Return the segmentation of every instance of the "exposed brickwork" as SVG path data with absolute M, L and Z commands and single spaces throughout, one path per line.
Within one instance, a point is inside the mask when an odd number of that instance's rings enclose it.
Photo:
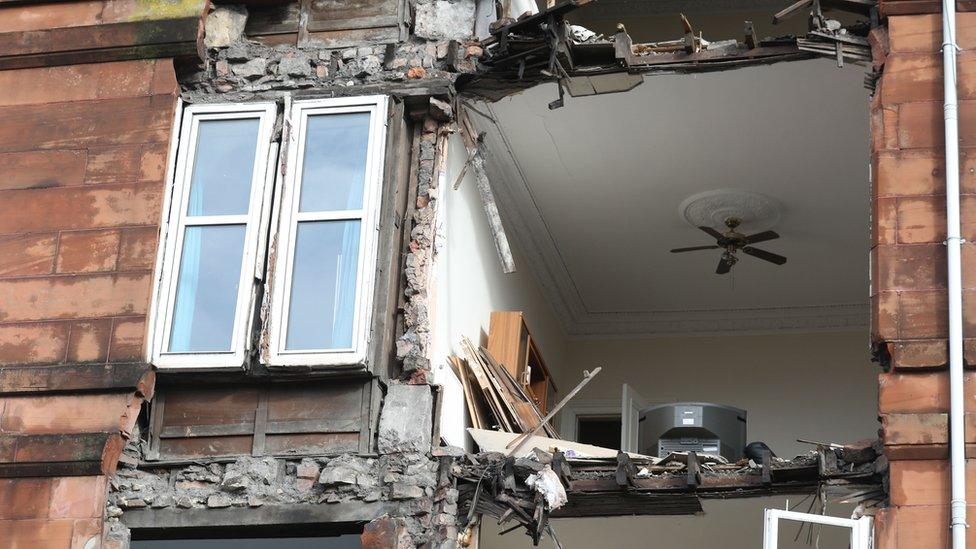
M 876 517 L 876 548 L 933 549 L 947 546 L 949 533 L 948 412 L 946 259 L 945 178 L 942 90 L 941 24 L 939 15 L 889 16 L 887 32 L 875 31 L 875 65 L 884 67 L 872 105 L 873 220 L 872 279 L 873 320 L 871 333 L 882 358 L 891 371 L 879 376 L 879 408 L 886 454 L 890 462 L 890 506 Z M 976 366 L 976 296 L 976 131 L 976 12 L 959 13 L 958 40 L 963 50 L 959 55 L 960 177 L 962 200 L 963 265 L 965 361 Z M 976 459 L 976 373 L 966 373 L 967 456 Z M 969 462 L 970 489 L 976 491 L 976 460 Z
M 405 376 L 413 375 L 416 382 L 424 382 L 430 369 L 429 344 L 431 339 L 428 305 L 428 290 L 434 251 L 435 221 L 438 203 L 436 163 L 444 159 L 438 148 L 443 141 L 440 137 L 441 128 L 435 120 L 427 118 L 424 122 L 420 140 L 417 173 L 417 195 L 414 213 L 411 221 L 409 249 L 405 261 L 405 277 L 406 281 L 404 315 L 405 333 L 396 341 L 397 356 L 402 362 Z

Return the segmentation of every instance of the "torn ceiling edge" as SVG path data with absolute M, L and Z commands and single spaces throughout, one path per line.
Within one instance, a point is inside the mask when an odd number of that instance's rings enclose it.
M 491 101 L 495 101 L 543 82 L 559 82 L 559 96 L 550 104 L 549 109 L 562 107 L 564 90 L 575 96 L 628 91 L 640 83 L 644 74 L 665 74 L 722 71 L 750 66 L 823 57 L 835 58 L 840 66 L 846 61 L 860 63 L 870 60 L 870 48 L 867 40 L 868 22 L 842 28 L 839 22 L 825 18 L 816 7 L 812 10 L 810 32 L 804 37 L 787 36 L 759 40 L 750 21 L 744 22 L 744 41 L 733 39 L 711 42 L 696 34 L 689 20 L 682 15 L 685 33 L 682 38 L 656 43 L 634 44 L 622 23 L 618 25 L 618 31 L 610 40 L 564 21 L 565 15 L 588 4 L 592 0 L 570 0 L 518 20 L 499 20 L 482 44 L 485 52 L 475 73 L 458 76 L 457 85 L 459 92 Z M 858 14 L 863 15 L 864 2 L 854 2 Z
M 516 458 L 493 452 L 466 455 L 453 466 L 458 483 L 460 512 L 467 515 L 469 529 L 483 516 L 493 517 L 508 530 L 523 528 L 536 544 L 545 536 L 555 537 L 548 518 L 642 515 L 689 515 L 703 512 L 700 500 L 757 497 L 780 494 L 812 494 L 825 499 L 859 503 L 859 513 L 868 514 L 886 498 L 882 482 L 888 462 L 880 451 L 880 443 L 876 441 L 869 444 L 841 445 L 818 445 L 816 450 L 789 460 L 776 458 L 766 451 L 759 464 L 747 459 L 734 463 L 693 453 L 674 454 L 662 459 L 618 453 L 616 458 L 572 458 L 558 446 L 544 450 L 534 448 L 531 456 Z

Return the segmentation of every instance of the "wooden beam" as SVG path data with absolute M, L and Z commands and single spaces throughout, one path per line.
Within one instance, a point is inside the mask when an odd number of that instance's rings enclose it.
M 87 391 L 92 390 L 136 390 L 145 395 L 151 396 L 155 377 L 150 365 L 145 363 L 119 363 L 117 364 L 85 364 L 42 366 L 0 366 L 0 395 Z
M 690 450 L 687 455 L 686 470 L 686 484 L 689 489 L 696 489 L 701 483 L 700 467 L 696 453 Z
M 619 491 L 606 493 L 571 494 L 566 505 L 551 513 L 552 518 L 599 516 L 670 515 L 695 515 L 703 511 L 698 497 L 693 494 L 656 494 L 636 493 Z
M 761 467 L 762 467 L 761 480 L 764 486 L 768 486 L 772 484 L 771 465 L 771 451 L 765 448 L 762 452 Z

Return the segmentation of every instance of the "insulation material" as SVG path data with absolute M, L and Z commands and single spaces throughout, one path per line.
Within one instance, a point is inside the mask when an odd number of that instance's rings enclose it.
M 544 496 L 546 500 L 549 510 L 554 510 L 563 506 L 567 501 L 567 497 L 566 492 L 559 478 L 548 464 L 538 473 L 529 475 L 526 480 L 526 484 L 535 488 L 536 491 Z

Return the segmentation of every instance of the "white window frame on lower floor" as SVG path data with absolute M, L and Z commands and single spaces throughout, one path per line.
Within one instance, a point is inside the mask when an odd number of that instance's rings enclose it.
M 348 366 L 365 364 L 373 299 L 378 244 L 379 216 L 385 156 L 388 98 L 384 96 L 362 96 L 356 97 L 293 101 L 286 114 L 284 171 L 281 178 L 281 189 L 274 209 L 277 217 L 273 224 L 277 229 L 273 255 L 275 262 L 270 280 L 271 314 L 265 319 L 268 348 L 263 360 L 273 366 Z M 361 219 L 358 269 L 351 348 L 341 349 L 319 349 L 290 351 L 285 349 L 291 287 L 291 276 L 296 244 L 298 221 L 340 220 L 341 219 Z M 303 213 L 298 212 L 306 126 L 310 116 L 368 111 L 370 119 L 362 210 Z
M 764 538 L 763 549 L 778 549 L 778 533 L 780 520 L 788 520 L 796 522 L 803 522 L 850 529 L 850 549 L 873 549 L 873 519 L 867 516 L 856 519 L 851 519 L 776 509 L 767 509 L 764 513 Z
M 228 367 L 242 367 L 250 341 L 248 326 L 252 312 L 259 244 L 266 235 L 259 234 L 263 218 L 269 214 L 266 192 L 271 187 L 268 179 L 275 164 L 276 148 L 271 141 L 278 109 L 273 102 L 243 104 L 195 105 L 187 107 L 178 116 L 175 128 L 179 127 L 179 141 L 172 144 L 177 154 L 168 185 L 164 207 L 165 216 L 160 237 L 161 260 L 157 263 L 156 285 L 150 319 L 149 358 L 157 367 L 180 369 Z M 187 226 L 229 224 L 246 224 L 231 347 L 227 352 L 189 352 L 175 353 L 167 351 L 180 269 L 184 234 Z M 247 213 L 238 215 L 196 216 L 189 223 L 186 215 L 199 123 L 206 120 L 246 119 L 255 117 L 260 121 Z

